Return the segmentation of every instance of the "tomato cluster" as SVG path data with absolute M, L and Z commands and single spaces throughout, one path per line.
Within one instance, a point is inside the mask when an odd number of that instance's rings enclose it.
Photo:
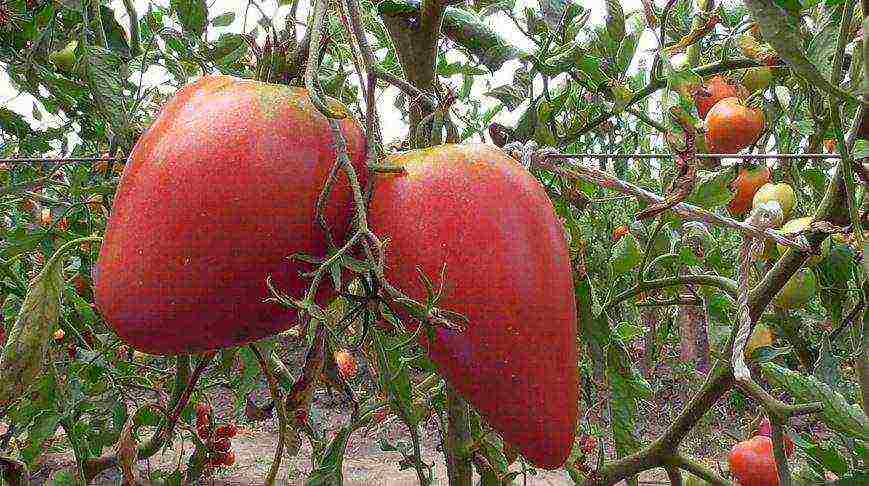
M 347 179 L 339 176 L 322 210 L 325 226 L 316 220 L 319 194 L 337 157 L 331 125 L 302 89 L 219 76 L 207 76 L 178 92 L 134 147 L 119 184 L 95 274 L 94 293 L 98 309 L 122 339 L 138 350 L 161 356 L 194 353 L 237 346 L 282 332 L 295 325 L 297 312 L 264 300 L 269 295 L 266 276 L 283 292 L 293 296 L 306 294 L 308 265 L 287 255 L 326 256 L 332 243 L 344 241 L 355 209 Z M 543 187 L 525 168 L 498 148 L 484 145 L 444 145 L 389 157 L 383 164 L 402 168 L 402 173 L 367 174 L 364 133 L 349 116 L 340 122 L 349 157 L 364 188 L 369 177 L 375 178 L 368 220 L 373 231 L 389 242 L 386 252 L 389 282 L 422 304 L 432 297 L 419 272 L 433 280 L 445 275 L 436 308 L 458 313 L 470 320 L 465 330 L 438 327 L 419 338 L 441 374 L 512 445 L 538 466 L 552 468 L 564 464 L 573 443 L 579 396 L 576 341 L 577 312 L 565 232 Z M 340 373 L 350 379 L 359 368 L 352 354 L 340 351 L 335 357 Z M 323 305 L 337 297 L 330 278 L 323 280 L 314 301 Z M 413 330 L 420 315 L 396 310 Z M 346 112 L 337 102 L 329 101 L 333 111 Z
M 235 464 L 235 454 L 232 450 L 232 444 L 231 439 L 237 435 L 237 428 L 235 424 L 229 424 L 220 426 L 215 429 L 212 412 L 212 406 L 205 404 L 199 404 L 196 408 L 196 414 L 197 434 L 207 447 L 207 466 L 212 468 L 217 467 L 229 467 Z
M 747 88 L 730 84 L 725 80 L 717 75 L 699 87 L 694 93 L 694 101 L 697 107 L 699 116 L 705 120 L 706 133 L 705 139 L 708 150 L 713 153 L 735 153 L 756 142 L 764 128 L 764 118 L 762 110 L 749 107 L 745 102 Z

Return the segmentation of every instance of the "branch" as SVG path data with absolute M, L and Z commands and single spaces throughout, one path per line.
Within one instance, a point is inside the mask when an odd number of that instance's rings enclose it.
M 285 406 L 280 388 L 277 380 L 257 346 L 251 343 L 250 348 L 259 363 L 263 373 L 266 376 L 272 399 L 276 406 L 279 424 L 279 439 L 276 447 L 272 464 L 265 482 L 266 486 L 274 486 L 277 474 L 280 468 L 282 459 L 284 446 L 286 442 L 288 423 Z
M 138 20 L 138 15 L 132 0 L 123 0 L 124 7 L 128 15 L 130 22 L 130 52 L 132 57 L 135 57 L 139 55 L 141 51 L 140 44 L 140 40 Z
M 586 181 L 610 189 L 635 196 L 639 199 L 653 204 L 663 202 L 664 198 L 633 184 L 618 179 L 601 170 L 580 165 L 576 160 L 572 159 L 576 154 L 550 154 L 540 154 L 535 161 L 537 166 L 545 168 L 569 179 Z M 728 227 L 758 238 L 770 239 L 787 247 L 799 249 L 806 258 L 813 251 L 808 247 L 800 244 L 770 229 L 761 229 L 736 220 L 715 214 L 688 203 L 679 203 L 670 209 L 684 219 L 703 222 L 714 225 Z M 550 162 L 549 159 L 561 159 L 568 158 L 569 165 Z
M 728 59 L 698 67 L 693 71 L 700 76 L 707 76 L 733 70 L 762 66 L 756 60 L 744 59 Z M 620 112 L 613 110 L 602 112 L 603 113 L 588 122 L 583 126 L 564 136 L 558 139 L 559 145 L 565 145 L 571 143 L 583 135 L 595 129 L 610 118 Z M 652 94 L 658 90 L 667 86 L 667 79 L 653 78 L 645 87 L 638 91 L 628 100 L 623 109 L 628 109 L 638 102 Z

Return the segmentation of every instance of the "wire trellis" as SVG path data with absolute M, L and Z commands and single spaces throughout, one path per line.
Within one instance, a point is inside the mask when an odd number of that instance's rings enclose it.
M 769 153 L 732 154 L 716 153 L 697 153 L 697 158 L 709 158 L 724 159 L 728 158 L 741 159 L 840 159 L 841 155 L 829 153 L 811 153 L 791 154 Z M 667 159 L 676 157 L 676 154 L 666 153 L 632 153 L 628 154 L 612 153 L 583 153 L 581 154 L 556 154 L 547 156 L 553 159 L 565 158 L 620 159 Z M 0 158 L 0 163 L 90 163 L 107 161 L 112 162 L 125 162 L 127 158 L 111 157 L 77 157 L 65 158 Z

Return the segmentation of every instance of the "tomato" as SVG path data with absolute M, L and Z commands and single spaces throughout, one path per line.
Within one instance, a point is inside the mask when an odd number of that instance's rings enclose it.
M 68 72 L 73 70 L 76 62 L 75 51 L 77 47 L 78 43 L 76 40 L 72 40 L 61 50 L 50 53 L 48 59 L 59 70 Z
M 772 438 L 772 429 L 771 424 L 768 417 L 764 417 L 759 426 L 757 433 L 757 435 Z M 783 439 L 785 451 L 787 456 L 791 457 L 795 451 L 795 445 L 792 439 L 787 435 L 783 433 Z
M 731 188 L 735 193 L 734 197 L 729 204 L 728 209 L 731 214 L 735 216 L 742 216 L 751 208 L 753 197 L 759 188 L 770 181 L 770 172 L 769 168 L 764 166 L 754 169 L 741 169 L 737 177 L 731 184 Z
M 838 144 L 836 140 L 832 139 L 828 139 L 824 140 L 824 146 L 827 152 L 832 153 L 836 153 L 838 150 Z
M 786 310 L 802 308 L 815 296 L 817 285 L 816 278 L 813 272 L 807 268 L 802 268 L 793 275 L 779 292 L 773 302 L 776 307 Z
M 761 90 L 767 89 L 771 83 L 774 77 L 772 68 L 765 66 L 747 69 L 745 72 L 742 81 L 743 86 L 751 93 Z
M 626 225 L 618 227 L 613 231 L 612 241 L 616 242 L 624 236 L 630 232 L 630 228 Z
M 764 118 L 762 110 L 748 107 L 737 97 L 728 97 L 717 102 L 707 114 L 705 118 L 706 128 L 706 141 L 710 149 L 716 153 L 735 153 L 753 143 L 757 140 L 764 128 Z
M 442 375 L 511 445 L 540 468 L 555 468 L 563 465 L 573 445 L 579 394 L 577 359 L 577 318 L 568 249 L 563 229 L 542 186 L 521 165 L 495 146 L 477 145 L 446 145 L 404 153 L 390 158 L 386 163 L 406 168 L 406 173 L 377 175 L 369 220 L 376 234 L 389 239 L 386 258 L 388 280 L 416 300 L 425 300 L 425 291 L 417 267 L 439 285 L 440 272 L 445 268 L 444 292 L 439 307 L 460 313 L 470 320 L 464 332 L 436 328 L 433 341 L 422 340 Z
M 325 256 L 327 240 L 314 219 L 317 198 L 337 155 L 328 119 L 318 112 L 302 89 L 219 76 L 207 76 L 179 91 L 162 110 L 155 122 L 135 145 L 121 179 L 94 275 L 96 303 L 106 320 L 124 341 L 144 352 L 157 355 L 177 355 L 233 347 L 284 331 L 295 324 L 296 311 L 262 301 L 269 296 L 265 279 L 271 275 L 276 288 L 300 298 L 310 283 L 299 275 L 311 267 L 286 258 L 292 253 Z M 324 213 L 337 242 L 343 240 L 351 214 L 352 198 L 345 178 L 340 178 Z M 351 158 L 364 179 L 364 139 L 359 125 L 348 118 L 342 122 Z M 326 278 L 317 301 L 324 303 L 335 294 Z
M 355 377 L 358 371 L 358 363 L 354 355 L 346 350 L 340 350 L 333 355 L 340 373 L 346 379 L 351 379 Z
M 745 353 L 746 357 L 751 357 L 756 350 L 762 347 L 767 347 L 772 345 L 774 339 L 774 335 L 767 325 L 760 323 L 755 328 L 746 344 Z
M 812 217 L 803 217 L 799 218 L 796 218 L 785 223 L 780 230 L 784 235 L 791 235 L 802 231 L 808 229 L 813 219 Z M 806 261 L 809 265 L 814 266 L 820 263 L 825 257 L 829 255 L 831 248 L 831 238 L 825 238 L 820 247 L 820 255 L 813 255 Z M 784 253 L 786 249 L 784 245 L 778 244 L 777 245 L 779 253 Z
M 65 337 L 65 331 L 62 329 L 57 329 L 53 334 L 53 340 L 58 343 L 63 341 Z
M 729 460 L 731 473 L 737 478 L 740 486 L 775 486 L 779 485 L 777 468 L 773 454 L 773 447 L 770 437 L 756 436 L 750 439 L 738 443 L 731 449 Z
M 725 79 L 719 76 L 715 76 L 703 84 L 694 94 L 694 100 L 697 107 L 700 118 L 705 118 L 709 112 L 717 102 L 725 98 L 738 96 L 738 92 L 736 87 L 727 83 Z
M 783 214 L 784 219 L 787 219 L 795 204 L 795 194 L 793 188 L 789 185 L 785 183 L 767 183 L 757 190 L 752 200 L 752 208 L 757 208 L 760 204 L 772 201 L 776 201 L 780 204 Z

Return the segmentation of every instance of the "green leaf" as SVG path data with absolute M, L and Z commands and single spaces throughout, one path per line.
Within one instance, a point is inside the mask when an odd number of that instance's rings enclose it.
M 869 158 L 869 141 L 862 139 L 858 139 L 855 143 L 853 151 L 853 157 L 856 159 Z
M 645 334 L 645 330 L 640 326 L 626 322 L 620 322 L 614 331 L 620 340 L 624 342 L 630 342 Z
M 707 173 L 701 173 L 693 191 L 687 200 L 691 203 L 707 209 L 718 207 L 728 204 L 735 194 L 730 189 L 730 182 L 733 178 L 733 174 L 732 170 L 722 170 L 717 172 Z
M 34 462 L 46 452 L 43 446 L 48 439 L 54 436 L 59 426 L 61 417 L 54 411 L 50 410 L 38 415 L 35 421 L 28 429 L 27 447 L 21 451 L 21 458 L 29 465 L 33 465 Z
M 236 14 L 233 12 L 226 12 L 212 19 L 210 23 L 216 27 L 222 27 L 229 26 L 235 20 Z
M 208 57 L 216 63 L 222 65 L 226 66 L 234 63 L 247 54 L 248 50 L 248 45 L 243 35 L 238 34 L 229 33 L 222 34 L 209 50 Z
M 641 445 L 636 436 L 636 426 L 638 406 L 638 390 L 646 388 L 637 383 L 638 378 L 644 382 L 638 373 L 632 366 L 630 359 L 620 343 L 614 343 L 608 348 L 607 359 L 607 375 L 611 391 L 610 407 L 613 435 L 616 451 L 619 457 L 623 457 L 639 449 Z
M 95 45 L 88 45 L 82 58 L 85 77 L 92 96 L 99 112 L 109 125 L 114 133 L 123 141 L 122 146 L 126 146 L 129 129 L 127 99 L 124 95 L 124 82 L 121 73 L 126 70 L 126 66 L 117 54 Z
M 609 37 L 616 42 L 620 42 L 625 36 L 626 31 L 625 26 L 625 14 L 619 0 L 604 0 L 605 18 L 606 30 Z
M 614 246 L 610 261 L 614 275 L 618 276 L 633 270 L 640 262 L 642 254 L 637 241 L 635 237 L 629 233 L 618 240 Z
M 590 277 L 586 275 L 576 276 L 574 280 L 577 309 L 589 309 L 592 312 L 579 312 L 579 319 L 580 337 L 586 344 L 595 364 L 604 363 L 605 359 L 604 351 L 609 343 L 610 337 L 610 331 L 605 316 L 595 317 Z
M 815 194 L 823 194 L 826 187 L 827 175 L 825 171 L 815 168 L 808 168 L 801 171 L 800 174 L 806 182 L 807 181 Z
M 316 469 L 311 472 L 305 486 L 339 486 L 343 484 L 342 464 L 349 436 L 351 431 L 351 427 L 342 427 L 336 434 L 330 443 L 322 460 Z
M 207 6 L 205 0 L 170 0 L 171 7 L 177 14 L 185 34 L 197 37 L 201 37 L 205 30 L 208 16 Z
M 99 319 L 91 304 L 86 301 L 72 289 L 68 289 L 64 294 L 66 300 L 72 304 L 75 311 L 81 321 L 86 324 L 95 324 Z
M 506 106 L 511 111 L 520 105 L 525 99 L 528 91 L 511 85 L 502 85 L 492 89 L 484 94 L 486 96 L 492 97 L 498 100 Z
M 865 441 L 869 440 L 869 420 L 858 407 L 847 402 L 843 396 L 825 384 L 812 377 L 803 375 L 772 363 L 764 363 L 761 368 L 766 379 L 774 385 L 784 389 L 794 396 L 796 403 L 806 403 L 819 402 L 823 404 L 823 408 L 819 415 L 821 419 L 827 426 L 848 436 Z

